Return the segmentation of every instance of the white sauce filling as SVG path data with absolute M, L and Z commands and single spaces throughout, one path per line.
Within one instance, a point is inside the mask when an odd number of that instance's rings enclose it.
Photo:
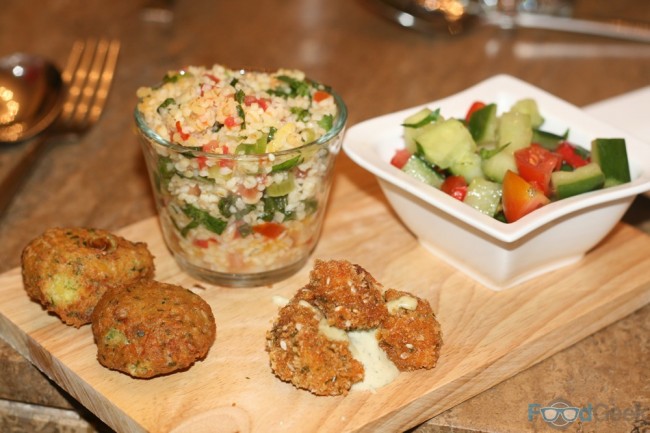
M 380 347 L 376 335 L 377 329 L 350 331 L 346 331 L 328 324 L 326 319 L 320 318 L 318 331 L 327 338 L 333 341 L 348 341 L 353 358 L 363 364 L 365 372 L 363 381 L 354 384 L 351 390 L 368 390 L 373 391 L 390 383 L 400 374 L 399 370 Z M 417 308 L 418 299 L 405 295 L 394 300 L 387 302 L 386 306 L 390 314 L 394 314 L 401 308 L 413 311 Z M 273 296 L 273 302 L 281 307 L 289 303 L 286 298 L 279 296 Z M 307 302 L 301 300 L 298 304 L 310 308 L 321 317 L 320 311 Z
M 280 295 L 273 295 L 272 297 L 272 301 L 276 306 L 281 308 L 285 306 L 289 303 L 289 299 Z
M 390 314 L 394 314 L 401 308 L 412 311 L 416 310 L 418 302 L 418 300 L 411 296 L 405 295 L 398 298 L 388 302 L 386 304 L 387 309 Z
M 339 328 L 331 326 L 328 324 L 327 320 L 323 318 L 319 322 L 319 327 L 318 325 L 319 332 L 327 338 L 334 341 L 349 341 L 348 334 L 343 330 Z
M 352 331 L 347 333 L 350 341 L 350 349 L 352 354 L 355 359 L 363 364 L 365 372 L 363 381 L 353 384 L 352 390 L 374 390 L 390 383 L 399 375 L 399 370 L 380 347 L 376 335 L 377 329 L 370 329 L 372 330 Z

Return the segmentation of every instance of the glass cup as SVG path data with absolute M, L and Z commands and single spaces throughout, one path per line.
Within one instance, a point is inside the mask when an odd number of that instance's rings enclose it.
M 304 265 L 319 239 L 333 174 L 334 161 L 340 150 L 347 118 L 347 108 L 338 94 L 331 92 L 338 109 L 338 114 L 328 132 L 317 140 L 296 148 L 270 153 L 239 155 L 216 154 L 185 147 L 163 139 L 146 124 L 143 114 L 136 108 L 135 119 L 158 211 L 163 236 L 167 246 L 182 269 L 193 277 L 218 285 L 234 287 L 249 287 L 270 284 L 289 277 Z

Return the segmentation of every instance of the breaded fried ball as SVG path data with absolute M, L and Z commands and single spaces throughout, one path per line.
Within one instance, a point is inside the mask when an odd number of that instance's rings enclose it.
M 294 300 L 281 309 L 272 329 L 267 332 L 267 342 L 266 349 L 270 356 L 271 366 L 274 372 L 281 380 L 290 382 L 297 387 L 306 389 L 317 395 L 336 395 L 347 394 L 353 384 L 362 380 L 364 375 L 363 365 L 353 358 L 346 338 L 339 339 L 322 331 L 322 314 L 304 301 Z
M 344 330 L 359 329 L 370 329 L 379 325 L 387 313 L 381 291 L 383 287 L 362 267 L 344 260 L 316 260 L 310 275 L 309 283 L 294 296 L 305 301 L 322 311 L 330 325 Z
M 45 309 L 57 315 L 66 324 L 79 327 L 90 322 L 92 312 L 96 304 L 107 289 L 125 284 L 130 284 L 142 278 L 153 278 L 154 266 L 153 258 L 145 243 L 138 242 L 134 243 L 104 230 L 87 228 L 51 228 L 30 242 L 24 249 L 21 257 L 23 282 L 25 289 L 30 297 L 43 305 Z
M 382 293 L 383 287 L 362 267 L 343 260 L 316 261 L 307 285 L 297 291 L 279 313 L 266 337 L 266 349 L 270 356 L 270 365 L 275 375 L 299 388 L 306 389 L 317 395 L 346 395 L 357 382 L 360 388 L 382 386 L 391 381 L 398 372 L 435 367 L 442 343 L 441 329 L 428 302 L 409 293 L 390 289 Z
M 409 371 L 419 369 L 431 369 L 435 366 L 439 357 L 442 341 L 442 335 L 440 326 L 428 302 L 409 293 L 392 289 L 388 289 L 383 295 L 388 306 L 389 314 L 384 320 L 377 334 L 380 346 L 400 371 Z
M 98 360 L 105 367 L 123 372 L 137 378 L 149 378 L 189 368 L 192 364 L 206 356 L 216 337 L 216 323 L 209 304 L 198 295 L 180 286 L 149 280 L 141 280 L 132 284 L 114 288 L 106 292 L 97 304 L 92 317 L 92 330 L 98 349 Z

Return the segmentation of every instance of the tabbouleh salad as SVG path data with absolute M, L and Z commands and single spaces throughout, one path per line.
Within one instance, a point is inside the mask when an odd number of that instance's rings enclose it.
M 146 141 L 145 154 L 156 193 L 163 231 L 169 247 L 179 259 L 194 267 L 227 274 L 261 273 L 284 268 L 305 260 L 318 238 L 335 155 L 339 152 L 345 120 L 345 108 L 328 86 L 308 80 L 302 71 L 282 69 L 272 73 L 232 70 L 219 65 L 209 68 L 192 66 L 166 74 L 159 86 L 139 88 L 136 120 Z

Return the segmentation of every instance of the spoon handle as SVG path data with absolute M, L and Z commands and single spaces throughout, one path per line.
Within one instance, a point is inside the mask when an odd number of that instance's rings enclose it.
M 48 135 L 45 134 L 25 143 L 26 148 L 18 160 L 0 182 L 0 216 L 4 216 L 9 206 L 17 193 L 23 185 L 27 178 L 29 173 L 38 159 L 43 153 L 47 147 Z

